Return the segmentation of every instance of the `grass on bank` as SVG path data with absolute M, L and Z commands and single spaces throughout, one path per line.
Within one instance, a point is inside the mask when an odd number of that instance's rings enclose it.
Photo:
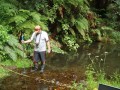
M 105 75 L 107 74 L 103 71 L 99 72 L 94 72 L 94 70 L 92 71 L 93 70 L 90 70 L 86 71 L 86 78 L 87 76 L 86 80 L 87 84 L 87 89 L 85 90 L 99 90 L 97 89 L 100 83 L 101 84 L 102 84 L 114 87 L 119 88 L 120 88 L 120 75 L 116 72 L 109 76 L 110 75 Z
M 17 61 L 8 60 L 1 62 L 0 61 L 0 79 L 4 78 L 5 77 L 10 75 L 8 71 L 2 67 L 1 66 L 2 65 L 3 65 L 9 68 L 13 69 L 14 67 L 14 69 L 17 68 L 26 68 L 30 67 L 32 63 L 31 60 L 25 59 L 23 60 L 15 60 Z
M 103 84 L 109 86 L 115 87 L 116 88 L 120 88 L 120 74 L 118 72 L 112 73 L 114 74 L 108 77 L 110 78 L 106 78 L 109 76 L 107 75 L 106 74 L 104 71 L 99 72 L 95 72 L 93 68 L 88 68 L 90 69 L 87 69 L 85 73 L 86 77 L 86 80 L 83 80 L 79 83 L 73 83 L 72 89 L 70 90 L 74 90 L 74 88 L 77 90 L 98 90 L 99 84 Z

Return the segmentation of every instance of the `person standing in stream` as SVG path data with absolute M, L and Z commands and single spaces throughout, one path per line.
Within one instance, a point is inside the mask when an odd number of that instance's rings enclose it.
M 35 30 L 32 35 L 31 38 L 25 41 L 23 39 L 22 43 L 30 43 L 33 39 L 35 44 L 34 49 L 34 54 L 33 58 L 34 68 L 32 71 L 37 71 L 38 69 L 38 65 L 39 67 L 38 62 L 41 61 L 41 65 L 40 72 L 43 73 L 44 71 L 46 60 L 46 50 L 47 48 L 47 52 L 50 53 L 51 52 L 51 48 L 49 38 L 47 32 L 43 31 L 42 30 L 40 26 L 39 25 L 35 26 L 34 30 Z

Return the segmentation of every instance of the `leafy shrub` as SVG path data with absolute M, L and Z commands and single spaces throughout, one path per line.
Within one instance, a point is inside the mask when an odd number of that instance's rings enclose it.
M 23 49 L 21 45 L 18 41 L 16 37 L 7 33 L 8 30 L 7 29 L 5 26 L 0 25 L 0 56 L 1 60 L 8 59 L 17 60 L 18 56 L 24 57 L 23 56 L 23 52 L 24 54 Z

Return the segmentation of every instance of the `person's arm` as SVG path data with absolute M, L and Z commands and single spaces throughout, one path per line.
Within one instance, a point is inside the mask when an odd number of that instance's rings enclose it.
M 36 33 L 37 32 L 34 32 L 31 37 L 30 39 L 26 40 L 27 41 L 22 40 L 22 43 L 30 43 L 33 39 Z
M 47 41 L 47 43 L 48 53 L 50 53 L 51 52 L 51 48 L 50 41 Z
M 51 51 L 51 47 L 48 35 L 49 34 L 45 33 L 45 37 L 47 46 L 47 50 L 49 54 Z
M 29 40 L 23 41 L 21 42 L 24 43 L 29 43 L 33 40 L 30 39 Z

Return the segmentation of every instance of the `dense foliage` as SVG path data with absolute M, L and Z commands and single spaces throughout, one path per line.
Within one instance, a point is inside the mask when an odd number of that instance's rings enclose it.
M 77 49 L 80 45 L 80 43 L 85 42 L 91 43 L 96 41 L 109 42 L 119 42 L 120 34 L 119 30 L 120 26 L 120 1 L 118 0 L 66 0 L 31 0 L 33 1 L 27 0 L 1 0 L 0 3 L 0 53 L 0 57 L 2 61 L 4 58 L 9 58 L 14 60 L 19 56 L 23 56 L 22 53 L 23 51 L 18 47 L 22 47 L 18 42 L 18 37 L 21 31 L 24 31 L 26 39 L 28 39 L 33 31 L 34 26 L 37 25 L 41 25 L 42 29 L 47 31 L 49 34 L 52 42 L 53 51 L 59 53 L 63 53 L 63 51 L 59 49 L 64 47 L 64 50 L 69 51 L 73 50 L 77 52 Z

